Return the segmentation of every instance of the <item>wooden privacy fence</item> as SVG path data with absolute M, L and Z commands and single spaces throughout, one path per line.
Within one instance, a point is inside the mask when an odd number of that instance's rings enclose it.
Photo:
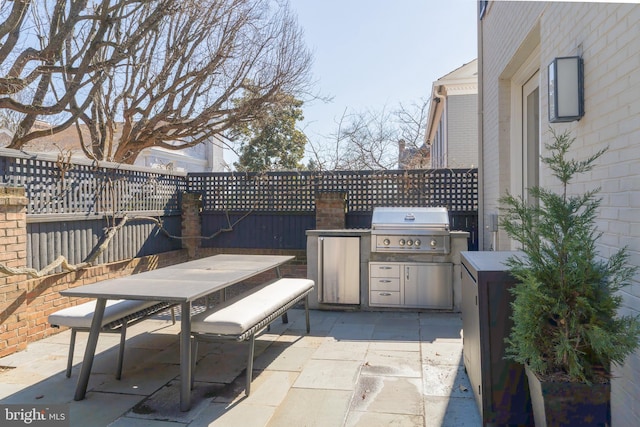
M 103 235 L 105 228 L 117 224 L 123 215 L 153 217 L 161 220 L 165 229 L 171 234 L 180 235 L 180 216 L 179 195 L 186 190 L 186 174 L 182 173 L 83 160 L 71 161 L 59 156 L 41 154 L 31 155 L 14 150 L 0 149 L 0 176 L 4 185 L 24 188 L 28 199 L 27 212 L 27 266 L 38 270 L 47 265 L 60 255 L 65 256 L 72 265 L 84 261 Z M 96 260 L 99 264 L 163 252 L 180 248 L 181 241 L 169 238 L 159 227 L 156 222 L 148 220 L 131 220 L 120 229 L 106 251 Z
M 348 228 L 370 228 L 373 208 L 379 206 L 443 206 L 449 209 L 452 229 L 471 232 L 470 249 L 477 250 L 477 224 L 478 184 L 477 169 L 439 169 L 435 170 L 307 172 L 227 173 L 193 173 L 188 175 L 188 191 L 201 193 L 203 206 L 202 219 L 203 236 L 217 236 L 203 241 L 203 247 L 302 249 L 306 247 L 306 230 L 315 229 L 315 195 L 324 192 L 338 192 L 346 194 L 346 224 Z M 230 230 L 216 235 L 222 229 Z
M 105 229 L 118 223 L 123 216 L 154 218 L 162 222 L 162 228 L 152 219 L 129 220 L 118 232 L 106 251 L 97 260 L 98 264 L 180 249 L 182 240 L 168 236 L 181 236 L 181 216 L 180 195 L 186 191 L 202 194 L 202 246 L 224 248 L 287 249 L 305 250 L 306 246 L 306 230 L 315 229 L 315 194 L 326 192 L 340 192 L 346 195 L 346 227 L 351 228 L 370 228 L 372 209 L 377 206 L 444 206 L 449 209 L 452 229 L 471 231 L 470 250 L 477 250 L 477 169 L 456 169 L 395 171 L 284 172 L 254 173 L 185 173 L 83 160 L 71 161 L 55 155 L 31 155 L 14 150 L 0 149 L 0 177 L 2 185 L 24 187 L 27 199 L 27 266 L 39 270 L 62 254 L 74 265 L 84 261 L 104 234 Z
M 51 155 L 28 155 L 15 150 L 0 149 L 0 170 L 3 184 L 24 187 L 29 200 L 28 215 L 74 214 L 89 215 L 115 214 L 140 211 L 180 214 L 178 195 L 186 189 L 186 173 L 171 172 L 111 163 L 76 160 L 69 162 Z

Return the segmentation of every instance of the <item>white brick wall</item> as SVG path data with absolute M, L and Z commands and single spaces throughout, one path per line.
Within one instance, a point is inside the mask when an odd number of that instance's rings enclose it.
M 478 214 L 483 216 L 485 224 L 489 223 L 488 216 L 498 213 L 498 198 L 510 188 L 510 124 L 511 114 L 510 97 L 510 82 L 504 77 L 515 73 L 513 62 L 524 61 L 534 46 L 521 46 L 526 36 L 533 32 L 541 14 L 545 8 L 545 4 L 541 2 L 489 2 L 489 8 L 481 22 L 482 42 L 479 52 L 479 73 L 482 80 L 481 112 L 483 119 L 483 133 L 480 137 L 483 141 L 481 147 L 484 167 L 481 172 L 483 201 L 483 211 Z M 492 248 L 493 237 L 490 230 L 485 227 L 483 231 L 483 249 L 508 249 L 505 235 L 501 235 L 497 242 L 504 242 L 503 247 Z
M 497 199 L 508 189 L 510 177 L 509 144 L 511 122 L 510 111 L 510 78 L 539 41 L 540 95 L 542 143 L 550 141 L 547 118 L 547 66 L 554 57 L 581 54 L 584 60 L 585 84 L 585 116 L 578 122 L 551 125 L 556 131 L 571 130 L 576 139 L 573 150 L 576 158 L 583 158 L 608 145 L 609 150 L 598 162 L 597 167 L 573 186 L 572 190 L 577 192 L 600 187 L 603 204 L 598 214 L 598 226 L 603 235 L 597 246 L 601 255 L 606 258 L 623 246 L 628 246 L 631 265 L 640 265 L 640 4 L 546 2 L 490 2 L 490 7 L 481 24 L 483 42 L 479 52 L 482 84 L 483 134 L 483 178 L 484 215 L 497 212 Z M 612 392 L 613 426 L 620 427 L 640 425 L 640 350 L 616 371 Z M 640 273 L 623 293 L 625 313 L 640 315 Z M 541 186 L 556 187 L 546 171 L 541 169 Z M 485 230 L 483 246 L 487 250 L 492 242 L 490 233 Z M 508 243 L 504 235 L 500 235 L 498 249 L 508 249 Z

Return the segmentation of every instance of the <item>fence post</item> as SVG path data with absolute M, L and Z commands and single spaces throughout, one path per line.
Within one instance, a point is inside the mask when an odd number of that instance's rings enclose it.
M 198 249 L 202 243 L 200 238 L 202 231 L 201 223 L 202 197 L 201 193 L 185 193 L 181 193 L 181 227 L 183 239 L 182 240 L 182 247 L 187 249 L 188 258 L 194 258 Z
M 6 187 L 0 187 L 0 262 L 6 266 L 14 268 L 26 267 L 27 253 L 26 208 L 28 203 L 24 188 Z M 20 330 L 26 329 L 28 325 L 25 300 L 28 291 L 24 275 L 3 275 L 0 279 L 0 356 L 7 354 L 9 348 L 14 347 L 21 349 L 26 347 L 26 343 L 20 343 Z
M 346 224 L 347 193 L 343 192 L 319 192 L 315 194 L 316 204 L 316 228 L 321 230 L 340 229 L 344 229 Z

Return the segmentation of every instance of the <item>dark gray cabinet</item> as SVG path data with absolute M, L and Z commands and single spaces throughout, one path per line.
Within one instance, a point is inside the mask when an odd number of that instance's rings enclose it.
M 504 261 L 516 252 L 462 252 L 462 306 L 463 328 L 463 349 L 464 363 L 481 415 L 483 426 L 534 426 L 527 381 L 523 366 L 504 358 L 505 352 L 505 339 L 508 335 L 512 326 L 510 304 L 512 296 L 508 289 L 514 285 L 514 280 L 506 270 Z

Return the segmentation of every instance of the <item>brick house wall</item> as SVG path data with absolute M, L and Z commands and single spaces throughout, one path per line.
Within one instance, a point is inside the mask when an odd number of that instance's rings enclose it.
M 605 147 L 610 149 L 598 161 L 595 169 L 579 178 L 569 191 L 576 192 L 599 188 L 602 202 L 596 225 L 603 234 L 598 244 L 599 254 L 606 258 L 623 246 L 628 246 L 631 265 L 640 266 L 640 120 L 640 4 L 548 2 L 489 2 L 489 7 L 479 26 L 480 80 L 482 119 L 480 136 L 482 162 L 480 171 L 481 197 L 480 222 L 488 224 L 488 215 L 498 213 L 498 199 L 509 187 L 511 180 L 510 152 L 512 99 L 511 79 L 519 68 L 532 59 L 539 69 L 541 145 L 551 140 L 549 126 L 558 131 L 570 130 L 576 138 L 572 155 L 581 160 Z M 580 121 L 563 124 L 548 124 L 547 67 L 553 57 L 580 55 L 584 59 L 585 115 Z M 619 427 L 637 425 L 640 415 L 637 398 L 640 394 L 640 351 L 636 351 L 622 367 L 615 370 L 612 385 L 613 425 Z M 621 293 L 624 300 L 623 313 L 640 315 L 640 274 L 636 274 L 632 284 Z M 498 232 L 497 239 L 484 227 L 480 245 L 484 249 L 510 249 L 510 243 L 504 233 Z M 540 185 L 552 188 L 558 185 L 542 166 L 540 172 Z
M 482 111 L 479 136 L 481 161 L 479 172 L 481 206 L 479 211 L 480 249 L 498 249 L 491 247 L 492 241 L 491 229 L 482 226 L 490 223 L 489 215 L 498 213 L 498 204 L 497 199 L 509 189 L 510 173 L 508 166 L 510 161 L 510 92 L 509 79 L 514 72 L 515 64 L 523 62 L 537 42 L 525 43 L 524 38 L 539 38 L 539 32 L 535 29 L 546 4 L 540 2 L 510 2 L 502 4 L 495 2 L 489 2 L 488 9 L 479 26 L 479 104 Z M 507 236 L 501 235 L 500 241 L 504 241 Z

